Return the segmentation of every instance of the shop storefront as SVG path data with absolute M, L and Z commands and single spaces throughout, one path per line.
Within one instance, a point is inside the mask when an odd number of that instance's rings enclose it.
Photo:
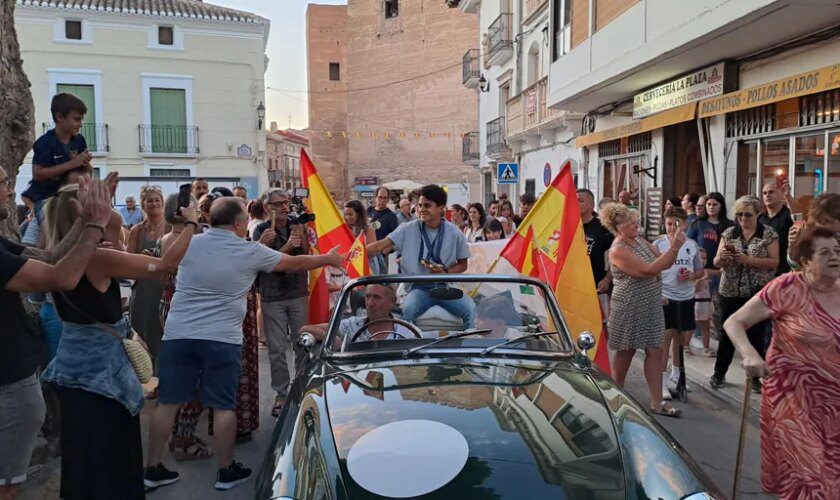
M 759 194 L 763 185 L 783 177 L 788 177 L 794 195 L 805 209 L 813 198 L 823 192 L 840 192 L 840 65 L 833 65 L 702 101 L 698 108 L 699 117 L 705 119 L 725 115 L 724 152 L 727 180 L 735 184 L 726 189 L 736 197 L 747 194 Z

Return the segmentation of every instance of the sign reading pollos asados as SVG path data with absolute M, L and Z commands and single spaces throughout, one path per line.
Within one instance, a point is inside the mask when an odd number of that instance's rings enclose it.
M 724 90 L 724 63 L 722 62 L 713 66 L 702 69 L 636 95 L 634 99 L 633 118 L 641 118 L 685 104 L 706 98 L 723 94 Z

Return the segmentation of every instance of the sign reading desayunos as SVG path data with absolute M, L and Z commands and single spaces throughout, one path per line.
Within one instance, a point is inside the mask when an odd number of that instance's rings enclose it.
M 840 87 L 840 63 L 790 77 L 704 100 L 699 103 L 698 116 L 703 118 L 760 106 L 815 93 L 834 89 Z
M 702 69 L 636 95 L 634 99 L 633 118 L 640 118 L 706 98 L 723 94 L 724 90 L 724 68 L 725 64 L 721 62 L 713 66 Z

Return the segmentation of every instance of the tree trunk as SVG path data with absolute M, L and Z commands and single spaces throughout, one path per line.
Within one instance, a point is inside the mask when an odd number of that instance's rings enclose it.
M 15 0 L 0 0 L 0 111 L 0 163 L 12 182 L 11 187 L 14 189 L 18 171 L 33 143 L 34 123 L 34 105 L 30 90 L 30 83 L 23 69 L 14 21 Z M 17 234 L 17 213 L 14 200 L 10 200 L 10 217 L 5 221 L 0 222 L 0 234 L 8 236 Z

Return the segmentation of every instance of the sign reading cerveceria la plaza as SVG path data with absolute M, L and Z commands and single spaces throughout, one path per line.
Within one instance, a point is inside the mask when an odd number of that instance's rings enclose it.
M 697 71 L 643 92 L 634 96 L 633 117 L 637 119 L 709 97 L 723 94 L 725 82 L 724 78 L 725 64 L 722 62 L 717 64 Z
M 840 87 L 840 63 L 783 79 L 752 87 L 701 101 L 699 105 L 699 117 L 703 118 L 741 110 L 773 103 L 797 97 L 834 89 Z

